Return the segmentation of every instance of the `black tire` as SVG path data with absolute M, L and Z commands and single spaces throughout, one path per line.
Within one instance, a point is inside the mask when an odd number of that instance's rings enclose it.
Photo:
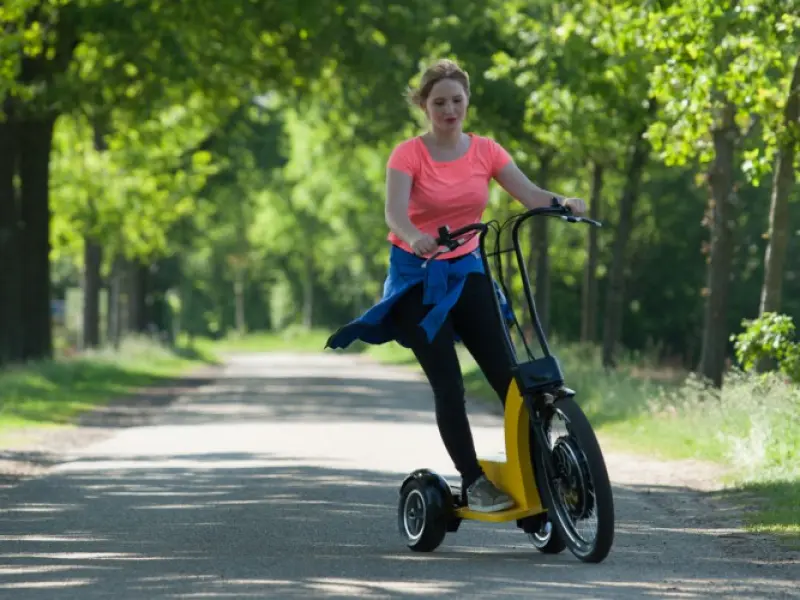
M 442 542 L 446 534 L 447 523 L 446 500 L 438 489 L 431 485 L 426 485 L 419 481 L 411 481 L 402 488 L 398 505 L 398 525 L 400 533 L 410 549 L 420 552 L 430 552 L 436 549 Z
M 557 530 L 548 517 L 546 513 L 525 518 L 520 525 L 536 549 L 545 554 L 557 554 L 562 552 L 567 547 Z
M 551 419 L 563 419 L 567 424 L 568 435 L 558 438 L 549 450 L 537 448 L 536 466 L 540 493 L 548 514 L 564 544 L 580 561 L 597 564 L 606 558 L 613 544 L 615 525 L 615 517 L 612 491 L 605 462 L 598 442 L 590 423 L 574 399 L 567 397 L 554 402 Z M 562 467 L 560 480 L 569 479 L 572 504 L 560 493 L 559 483 L 547 475 L 543 452 L 550 452 L 554 462 Z M 596 516 L 597 524 L 594 540 L 587 540 L 577 531 L 573 518 L 580 519 L 592 513 Z

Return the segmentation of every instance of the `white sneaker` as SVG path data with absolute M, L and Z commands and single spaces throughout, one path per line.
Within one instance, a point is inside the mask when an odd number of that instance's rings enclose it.
M 505 510 L 515 505 L 514 501 L 510 496 L 499 489 L 483 474 L 467 490 L 467 502 L 469 509 L 479 512 L 483 512 L 487 513 Z

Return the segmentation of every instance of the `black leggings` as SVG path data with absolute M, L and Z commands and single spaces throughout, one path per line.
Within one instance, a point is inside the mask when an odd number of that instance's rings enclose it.
M 493 289 L 489 279 L 484 274 L 474 273 L 467 276 L 462 294 L 432 341 L 428 342 L 424 331 L 418 324 L 432 307 L 423 305 L 423 285 L 419 284 L 410 289 L 391 310 L 393 323 L 401 333 L 401 340 L 412 349 L 433 390 L 437 424 L 444 444 L 466 488 L 483 473 L 478 461 L 466 410 L 463 378 L 455 347 L 454 334 L 458 334 L 503 404 L 512 373 L 504 351 L 504 333 L 492 299 Z

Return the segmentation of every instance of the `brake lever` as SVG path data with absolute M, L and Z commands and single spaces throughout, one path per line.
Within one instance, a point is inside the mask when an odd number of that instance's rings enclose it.
M 423 269 L 427 267 L 429 262 L 441 255 L 454 250 L 466 242 L 463 238 L 458 240 L 450 240 L 447 244 L 443 244 L 447 249 L 438 251 L 429 257 L 423 262 L 422 267 Z
M 576 223 L 583 222 L 598 227 L 602 227 L 602 223 L 598 221 L 591 219 L 583 217 L 571 215 L 563 215 L 559 217 L 567 222 Z

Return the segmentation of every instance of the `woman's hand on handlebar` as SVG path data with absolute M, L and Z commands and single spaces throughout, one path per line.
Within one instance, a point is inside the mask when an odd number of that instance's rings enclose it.
M 411 242 L 410 246 L 413 252 L 418 256 L 423 257 L 436 251 L 439 247 L 439 245 L 434 237 L 427 234 L 421 234 Z
M 586 206 L 585 202 L 581 199 L 577 198 L 564 198 L 562 201 L 563 205 L 571 211 L 574 215 L 579 216 L 586 212 Z

